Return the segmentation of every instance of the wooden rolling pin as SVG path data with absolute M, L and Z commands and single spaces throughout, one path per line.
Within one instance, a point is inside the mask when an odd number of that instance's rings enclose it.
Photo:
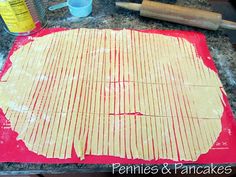
M 121 2 L 116 2 L 116 6 L 127 9 L 136 11 L 140 11 L 140 15 L 146 17 L 148 17 L 172 22 L 197 27 L 210 30 L 216 30 L 221 27 L 227 29 L 236 30 L 236 23 L 222 19 L 222 15 L 218 13 L 212 12 L 207 11 L 194 8 L 183 7 L 175 5 L 161 3 L 157 2 L 143 0 L 142 4 L 133 3 Z

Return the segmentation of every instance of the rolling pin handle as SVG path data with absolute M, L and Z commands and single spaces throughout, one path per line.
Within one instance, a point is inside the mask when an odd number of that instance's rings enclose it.
M 222 24 L 221 22 L 220 27 L 225 29 L 236 30 L 236 23 L 231 21 L 223 20 L 222 19 Z
M 140 11 L 141 7 L 141 4 L 135 3 L 127 3 L 121 2 L 117 2 L 115 3 L 117 7 L 119 7 L 130 10 L 136 11 Z

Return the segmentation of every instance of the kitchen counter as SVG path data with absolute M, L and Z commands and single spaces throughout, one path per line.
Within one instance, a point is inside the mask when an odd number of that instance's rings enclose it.
M 176 29 L 181 30 L 193 30 L 201 32 L 206 35 L 209 49 L 218 69 L 220 78 L 226 91 L 234 114 L 236 114 L 236 54 L 223 30 L 215 31 L 209 31 L 180 25 L 146 18 L 139 16 L 137 12 L 132 12 L 125 10 L 116 8 L 113 0 L 94 0 L 93 5 L 93 12 L 89 17 L 81 18 L 71 17 L 67 8 L 65 8 L 52 12 L 47 11 L 48 21 L 48 28 L 56 27 L 79 28 L 115 28 L 150 29 L 165 29 L 172 30 Z M 96 171 L 96 172 L 103 171 L 111 171 L 111 166 L 107 165 L 90 165 L 68 164 L 61 165 L 57 164 L 50 165 L 42 164 L 30 164 L 8 163 L 2 163 L 0 166 L 0 174 L 17 174 L 32 173 L 36 174 L 43 173 L 57 173 L 81 171 L 89 172 Z M 15 38 L 6 33 L 1 27 L 0 32 L 0 70 L 4 63 Z M 177 4 L 185 6 L 193 7 L 210 10 L 210 6 L 207 0 L 177 0 Z M 45 0 L 47 6 L 63 1 L 57 0 L 51 0 L 48 2 Z M 131 1 L 141 3 L 137 0 Z

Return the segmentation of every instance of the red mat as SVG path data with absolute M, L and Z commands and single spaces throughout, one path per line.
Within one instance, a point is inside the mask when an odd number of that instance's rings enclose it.
M 163 159 L 147 161 L 143 160 L 133 160 L 115 157 L 105 156 L 98 156 L 90 155 L 85 157 L 85 160 L 81 161 L 76 155 L 74 149 L 72 153 L 72 158 L 63 160 L 64 159 L 48 158 L 29 151 L 22 140 L 17 140 L 17 133 L 11 129 L 10 122 L 6 118 L 1 108 L 0 109 L 0 162 L 20 162 L 43 163 L 70 163 L 93 164 L 109 164 L 113 163 L 134 164 L 160 164 L 167 163 L 172 164 L 177 162 L 175 161 Z M 201 154 L 197 161 L 178 161 L 178 163 L 196 163 L 201 164 L 214 163 L 218 164 L 229 163 L 236 163 L 236 121 L 233 116 L 227 97 L 224 93 L 222 93 L 226 106 L 224 106 L 224 111 L 221 119 L 222 125 L 222 130 L 217 140 L 211 148 L 207 154 Z M 198 55 L 202 58 L 205 65 L 215 72 L 218 73 L 214 63 L 207 47 L 205 36 L 202 34 L 194 32 L 180 31 L 172 31 L 150 30 L 138 30 L 141 32 L 150 33 L 154 33 L 177 37 L 184 38 L 190 42 L 195 45 Z M 24 45 L 34 40 L 34 37 L 39 37 L 55 32 L 61 31 L 67 29 L 56 28 L 54 29 L 45 29 L 38 33 L 34 35 L 25 37 L 17 37 L 8 57 L 3 69 L 0 73 L 0 82 L 2 77 L 11 66 L 10 56 L 19 48 Z

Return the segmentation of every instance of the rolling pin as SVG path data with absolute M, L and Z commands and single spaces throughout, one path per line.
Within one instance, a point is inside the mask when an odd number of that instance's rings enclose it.
M 141 4 L 134 3 L 120 2 L 116 2 L 116 6 L 127 9 L 136 11 L 140 11 L 140 15 L 146 17 L 177 23 L 192 26 L 210 30 L 216 30 L 221 27 L 227 29 L 236 30 L 236 23 L 222 19 L 222 15 L 218 13 L 202 10 L 194 8 L 185 7 L 174 5 L 156 2 L 152 1 L 148 1 L 144 0 Z

